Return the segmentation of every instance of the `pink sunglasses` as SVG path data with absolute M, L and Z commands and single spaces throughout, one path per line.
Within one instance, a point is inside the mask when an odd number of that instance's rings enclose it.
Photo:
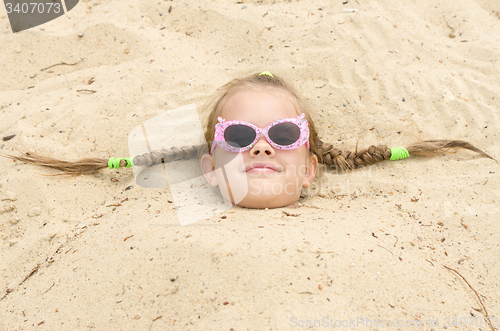
M 261 129 L 248 122 L 242 121 L 226 121 L 218 116 L 219 123 L 216 124 L 215 131 L 214 143 L 212 143 L 211 152 L 212 153 L 216 145 L 229 152 L 244 152 L 252 148 L 257 142 L 262 133 L 270 145 L 276 149 L 285 150 L 295 149 L 305 144 L 309 150 L 309 129 L 307 120 L 304 119 L 304 112 L 296 118 L 288 118 L 278 120 Z

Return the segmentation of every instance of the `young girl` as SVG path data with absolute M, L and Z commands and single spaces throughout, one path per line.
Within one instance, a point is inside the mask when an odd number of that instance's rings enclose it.
M 210 185 L 219 187 L 225 201 L 244 207 L 253 208 L 274 208 L 296 204 L 300 196 L 302 188 L 309 186 L 315 177 L 318 167 L 318 162 L 340 171 L 371 165 L 384 160 L 397 160 L 412 156 L 431 156 L 456 148 L 468 149 L 492 159 L 489 155 L 466 142 L 457 140 L 432 140 L 419 142 L 406 148 L 388 148 L 384 146 L 371 146 L 365 150 L 352 152 L 339 150 L 320 140 L 308 110 L 293 88 L 282 79 L 268 72 L 264 72 L 239 79 L 235 79 L 221 88 L 207 107 L 210 112 L 205 130 L 205 138 L 208 144 L 187 147 L 166 149 L 137 156 L 133 159 L 85 159 L 75 162 L 68 162 L 29 153 L 23 156 L 3 155 L 12 159 L 59 169 L 68 174 L 91 174 L 105 167 L 114 168 L 135 166 L 152 166 L 162 163 L 199 157 L 203 174 Z

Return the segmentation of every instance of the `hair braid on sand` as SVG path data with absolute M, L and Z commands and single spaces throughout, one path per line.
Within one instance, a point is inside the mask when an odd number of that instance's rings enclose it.
M 63 172 L 55 175 L 88 175 L 93 174 L 102 169 L 110 167 L 108 163 L 109 159 L 95 158 L 87 158 L 72 162 L 57 159 L 52 157 L 42 156 L 32 152 L 26 152 L 19 156 L 0 153 L 0 156 L 6 157 L 13 160 L 53 168 Z M 208 148 L 207 144 L 200 144 L 202 145 L 186 146 L 180 148 L 174 147 L 155 151 L 136 156 L 133 161 L 135 166 L 150 166 L 180 160 L 186 160 L 199 157 L 203 154 L 208 153 Z M 122 158 L 120 162 L 120 167 L 127 167 L 127 162 Z
M 316 145 L 319 155 L 317 155 L 320 162 L 326 165 L 342 171 L 345 170 L 355 169 L 355 168 L 374 164 L 389 159 L 391 155 L 390 149 L 384 145 L 375 146 L 373 145 L 367 149 L 360 151 L 352 152 L 335 148 L 330 144 L 324 143 L 320 139 Z
M 134 157 L 133 162 L 135 166 L 151 166 L 156 165 L 162 163 L 166 163 L 174 161 L 183 160 L 187 160 L 198 157 L 203 154 L 208 153 L 208 148 L 207 144 L 199 144 L 201 145 L 186 146 L 178 148 L 176 147 L 172 147 L 168 149 L 164 148 L 164 149 L 154 151 L 140 155 Z
M 42 156 L 32 152 L 26 152 L 19 156 L 6 154 L 0 154 L 2 156 L 13 160 L 31 164 L 53 168 L 63 172 L 55 175 L 89 175 L 108 167 L 108 160 L 99 158 L 87 158 L 72 162 L 61 160 L 46 156 Z
M 335 148 L 331 145 L 318 140 L 316 146 L 319 162 L 336 169 L 342 171 L 354 169 L 358 167 L 366 166 L 375 164 L 391 158 L 391 149 L 384 145 L 372 146 L 365 150 L 353 152 L 342 150 Z M 406 148 L 410 156 L 417 156 L 430 157 L 442 153 L 449 153 L 456 149 L 467 149 L 494 160 L 496 160 L 481 150 L 467 142 L 459 140 L 429 140 L 416 143 Z
M 488 154 L 469 143 L 464 141 L 458 140 L 427 140 L 409 146 L 407 149 L 410 155 L 417 156 L 433 156 L 445 152 L 452 152 L 457 149 L 466 149 L 477 153 L 483 156 L 491 159 L 497 161 L 492 157 L 488 155 Z

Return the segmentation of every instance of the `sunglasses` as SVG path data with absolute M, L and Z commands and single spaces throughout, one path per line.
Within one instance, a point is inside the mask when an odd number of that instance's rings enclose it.
M 257 142 L 262 133 L 270 145 L 276 149 L 285 150 L 295 149 L 305 144 L 309 150 L 309 129 L 307 120 L 304 119 L 304 112 L 296 118 L 288 118 L 278 120 L 261 129 L 248 122 L 242 121 L 226 121 L 218 116 L 219 123 L 216 124 L 215 131 L 214 143 L 212 143 L 211 152 L 212 153 L 216 145 L 225 150 L 231 152 L 244 152 L 252 148 Z

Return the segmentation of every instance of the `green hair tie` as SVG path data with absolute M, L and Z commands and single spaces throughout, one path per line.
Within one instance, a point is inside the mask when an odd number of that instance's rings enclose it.
M 120 168 L 120 164 L 121 160 L 125 160 L 127 163 L 126 168 L 131 167 L 133 166 L 133 162 L 131 158 L 110 158 L 108 161 L 108 165 L 109 169 L 116 169 Z
M 404 159 L 409 157 L 410 156 L 408 151 L 403 147 L 398 147 L 394 148 L 391 148 L 391 153 L 390 160 L 393 161 Z
M 260 73 L 259 76 L 264 75 L 270 76 L 270 77 L 274 78 L 274 76 L 268 71 L 264 71 Z

